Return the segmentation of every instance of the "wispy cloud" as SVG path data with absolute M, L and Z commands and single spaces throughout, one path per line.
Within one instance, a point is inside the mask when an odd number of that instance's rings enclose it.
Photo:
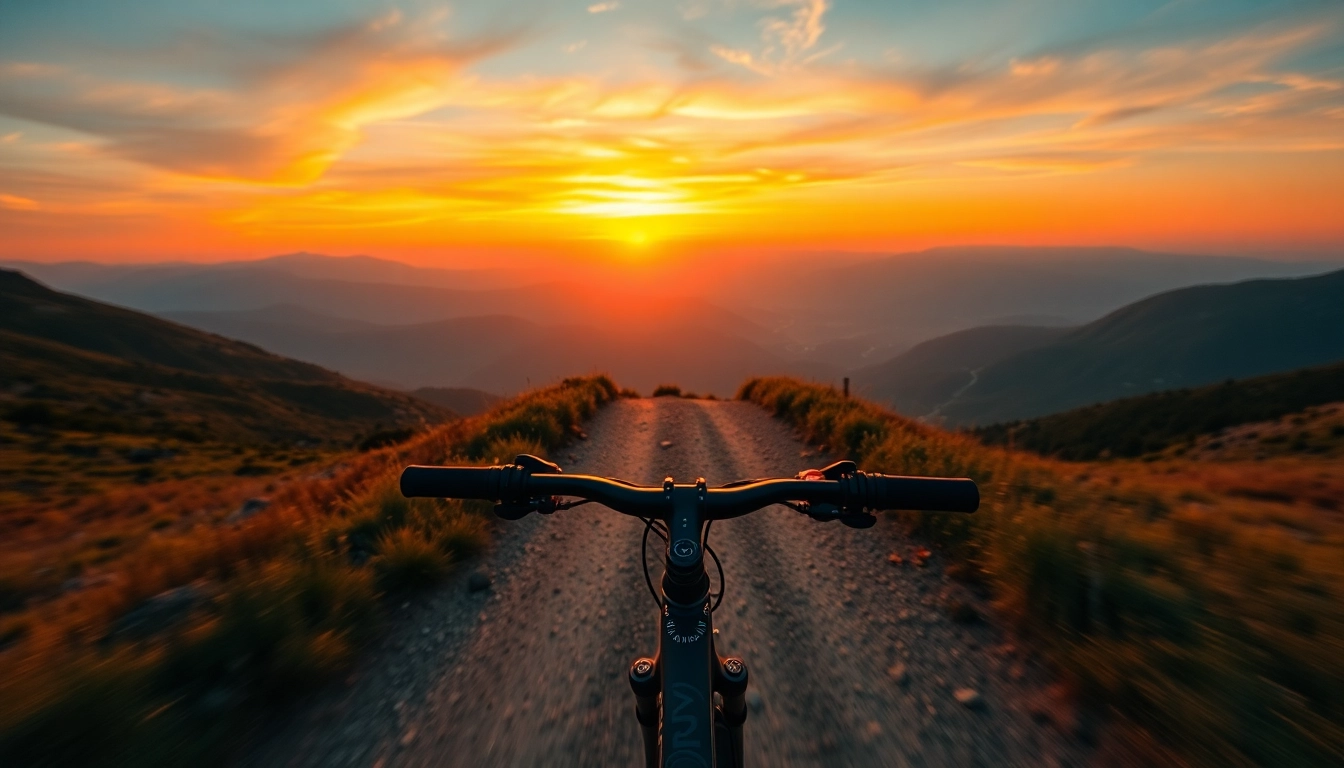
M 291 41 L 292 59 L 254 73 L 237 87 L 195 87 L 115 78 L 67 68 L 9 64 L 0 78 L 0 114 L 81 131 L 99 137 L 109 153 L 191 175 L 294 183 L 310 182 L 361 139 L 363 129 L 372 124 L 422 114 L 446 104 L 462 67 L 509 45 L 509 37 L 459 44 L 449 43 L 438 19 L 410 21 L 395 12 L 370 22 Z
M 31 211 L 40 208 L 39 204 L 35 201 L 27 198 L 14 195 L 0 193 L 0 207 L 6 208 L 12 210 Z
M 720 44 L 711 45 L 710 51 L 725 61 L 742 66 L 756 73 L 768 75 L 793 68 L 814 48 L 825 30 L 823 18 L 830 6 L 829 0 L 761 0 L 758 4 L 773 11 L 793 9 L 788 15 L 782 16 L 773 13 L 760 20 L 761 46 L 755 51 L 733 48 Z
M 612 2 L 603 2 L 592 4 L 587 7 L 588 12 L 592 14 L 598 14 L 618 10 L 621 6 L 620 2 L 610 1 Z

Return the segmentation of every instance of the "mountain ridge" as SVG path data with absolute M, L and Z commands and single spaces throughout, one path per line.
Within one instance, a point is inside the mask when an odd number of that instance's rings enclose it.
M 1163 389 L 1198 386 L 1230 378 L 1244 378 L 1334 362 L 1344 357 L 1344 269 L 1310 277 L 1250 280 L 1221 285 L 1198 286 L 1161 293 L 1122 308 L 1098 320 L 1072 330 L 1053 343 L 1021 352 L 984 368 L 974 386 L 941 411 L 948 423 L 961 425 L 1027 418 Z
M 889 405 L 896 411 L 914 417 L 926 416 L 953 397 L 955 393 L 971 385 L 980 369 L 1024 350 L 1054 341 L 1070 330 L 1069 328 L 1006 325 L 978 327 L 959 331 L 924 342 L 884 362 L 851 372 L 856 392 Z

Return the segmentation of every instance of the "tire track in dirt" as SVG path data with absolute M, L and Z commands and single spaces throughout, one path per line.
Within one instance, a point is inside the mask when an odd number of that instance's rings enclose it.
M 642 751 L 625 672 L 632 658 L 655 651 L 657 616 L 638 564 L 642 522 L 592 505 L 497 526 L 494 545 L 479 563 L 495 579 L 491 589 L 471 594 L 460 579 L 442 590 L 407 602 L 386 638 L 344 689 L 320 695 L 240 764 L 262 766 L 579 766 L 640 765 Z M 949 586 L 938 568 L 895 568 L 886 561 L 887 552 L 904 545 L 892 521 L 862 532 L 812 521 L 780 506 L 714 525 L 711 541 L 723 562 L 729 591 L 715 618 L 719 649 L 745 657 L 759 701 L 745 727 L 749 766 L 1028 766 L 1080 764 L 1078 748 L 1013 705 L 1040 684 L 1030 673 L 1009 675 L 991 625 L 956 626 L 934 605 Z M 786 475 L 827 460 L 799 455 L 805 448 L 784 426 L 751 404 L 661 398 L 617 401 L 602 410 L 589 425 L 590 438 L 555 456 L 566 470 L 656 484 L 666 475 L 687 483 L 702 475 L 712 484 L 757 476 Z M 969 709 L 952 697 L 960 686 L 979 690 L 985 706 Z M 887 673 L 897 663 L 907 668 L 904 686 Z

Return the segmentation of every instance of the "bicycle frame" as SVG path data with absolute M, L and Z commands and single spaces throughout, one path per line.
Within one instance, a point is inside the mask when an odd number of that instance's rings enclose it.
M 704 565 L 705 482 L 702 478 L 693 486 L 674 486 L 669 478 L 663 487 L 671 502 L 663 581 L 658 650 L 654 658 L 640 657 L 631 664 L 629 676 L 645 746 L 647 768 L 740 768 L 742 764 L 742 727 L 746 714 L 747 669 L 745 663 L 737 657 L 720 657 L 715 649 L 708 574 Z M 716 707 L 713 696 L 718 693 L 723 704 Z

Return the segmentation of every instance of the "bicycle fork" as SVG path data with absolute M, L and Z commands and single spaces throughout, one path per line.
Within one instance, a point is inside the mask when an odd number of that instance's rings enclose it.
M 716 655 L 717 663 L 713 665 L 712 689 L 719 699 L 714 708 L 714 722 L 718 768 L 743 768 L 743 740 L 742 727 L 747 716 L 746 693 L 748 682 L 748 672 L 744 660 L 734 656 L 724 657 Z M 635 713 L 642 733 L 647 768 L 659 768 L 660 748 L 659 736 L 660 716 L 659 697 L 662 685 L 659 659 L 640 657 L 631 662 L 629 680 L 636 699 Z

